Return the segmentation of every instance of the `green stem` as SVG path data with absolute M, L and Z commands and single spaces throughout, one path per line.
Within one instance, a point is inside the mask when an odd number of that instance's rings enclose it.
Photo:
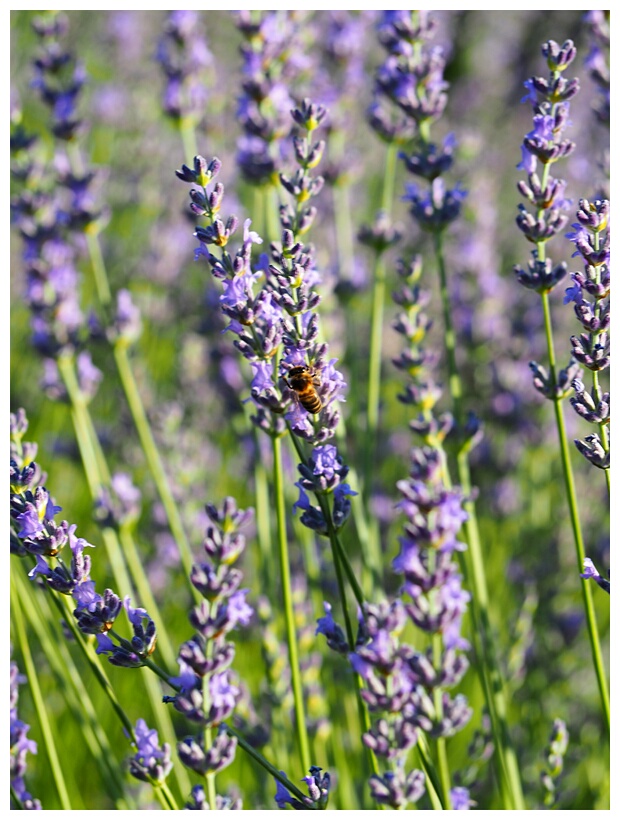
M 561 399 L 556 397 L 553 401 L 560 446 L 560 452 L 564 477 L 566 494 L 576 550 L 578 573 L 582 573 L 585 552 L 580 522 L 569 448 L 565 427 Z M 592 655 L 607 732 L 610 733 L 610 707 L 606 676 L 602 656 L 590 583 L 581 577 L 581 586 Z M 548 293 L 541 295 L 543 308 L 551 384 L 556 384 L 556 363 Z
M 365 505 L 368 511 L 373 476 L 376 466 L 376 458 L 379 427 L 379 410 L 381 387 L 381 368 L 386 269 L 383 250 L 376 253 L 371 300 L 371 317 L 368 386 L 366 418 L 366 440 L 364 450 L 364 478 L 362 492 Z M 391 143 L 387 148 L 381 202 L 381 206 L 386 215 L 391 216 L 394 194 L 397 154 L 397 146 Z M 370 567 L 374 582 L 379 588 L 381 579 L 381 565 L 376 563 L 377 554 L 380 553 L 378 525 L 369 514 L 370 530 L 370 540 L 376 542 L 377 546 L 370 549 L 368 557 L 372 563 Z
M 309 750 L 300 671 L 299 666 L 291 584 L 286 527 L 281 446 L 281 439 L 273 437 L 273 480 L 277 526 L 278 547 L 288 647 L 296 722 L 296 730 L 299 752 L 303 771 L 307 773 L 311 764 Z
M 177 544 L 185 574 L 188 578 L 191 574 L 193 559 L 189 543 L 186 536 L 179 512 L 168 482 L 166 471 L 153 436 L 129 360 L 126 346 L 121 341 L 114 346 L 114 355 L 118 370 L 145 456 L 167 516 L 172 534 Z M 201 599 L 199 593 L 191 586 L 193 597 L 198 604 Z
M 206 772 L 207 792 L 210 810 L 214 811 L 217 810 L 217 799 L 215 779 L 215 773 L 211 771 Z M 202 687 L 203 695 L 203 704 L 202 709 L 204 714 L 208 715 L 210 711 L 212 703 L 210 688 L 211 675 L 204 675 Z M 204 728 L 204 747 L 207 751 L 212 748 L 213 742 L 212 726 L 207 723 Z M 207 660 L 210 660 L 213 656 L 213 639 L 207 639 L 205 653 Z M 208 604 L 210 619 L 214 618 L 217 608 L 217 603 L 213 602 Z
M 196 135 L 193 120 L 187 117 L 182 117 L 180 121 L 179 126 L 183 147 L 184 154 L 186 158 L 186 162 L 191 166 L 193 159 L 198 153 Z
M 398 153 L 398 147 L 396 143 L 392 143 L 387 146 L 385 161 L 385 170 L 383 184 L 381 209 L 387 214 L 391 215 L 393 207 L 394 194 Z
M 263 588 L 268 590 L 271 579 L 271 572 L 275 562 L 271 532 L 269 493 L 267 471 L 260 456 L 259 443 L 256 427 L 252 424 L 251 426 L 256 456 L 254 460 L 254 471 L 256 522 L 257 539 L 261 558 L 260 564 Z
M 327 524 L 330 542 L 332 546 L 332 553 L 344 618 L 350 652 L 355 652 L 355 641 L 346 596 L 343 573 L 341 562 L 341 548 L 336 530 L 334 526 L 327 498 L 317 494 L 318 500 Z M 362 683 L 359 675 L 354 673 L 359 716 L 364 732 L 369 732 L 371 728 L 371 722 L 367 707 L 361 696 Z M 371 771 L 378 776 L 379 770 L 375 754 L 371 749 L 367 748 Z
M 364 497 L 367 505 L 370 498 L 373 474 L 376 469 L 377 437 L 379 426 L 379 409 L 381 386 L 381 366 L 384 304 L 385 298 L 385 276 L 386 272 L 383 251 L 377 253 L 374 272 L 372 296 L 368 384 L 368 394 L 364 473 Z
M 101 305 L 105 310 L 110 304 L 112 299 L 104 260 L 98 235 L 92 232 L 86 231 L 85 236 L 93 270 L 93 276 L 99 301 Z
M 62 810 L 71 810 L 71 805 L 54 739 L 54 735 L 44 699 L 39 685 L 37 673 L 28 642 L 18 594 L 13 584 L 13 592 L 11 599 L 13 603 L 13 620 L 24 664 L 24 668 L 46 748 L 52 776 L 60 801 Z M 29 606 L 24 600 L 24 607 Z
M 265 221 L 266 241 L 267 245 L 271 242 L 280 240 L 280 235 L 281 228 L 278 209 L 278 193 L 276 185 L 269 185 L 264 188 L 265 214 Z
M 512 795 L 512 802 L 515 809 L 524 809 L 524 802 L 518 762 L 510 736 L 508 724 L 505 690 L 493 641 L 489 613 L 489 595 L 475 506 L 471 498 L 472 490 L 468 454 L 462 450 L 456 458 L 460 485 L 465 497 L 464 508 L 469 516 L 464 525 L 468 549 L 464 557 L 473 588 L 472 609 L 474 624 L 479 630 L 480 642 L 482 650 L 480 669 L 481 680 L 486 697 L 499 763 L 499 782 L 506 784 L 502 789 Z M 461 426 L 464 419 L 462 400 L 463 391 L 456 358 L 456 337 L 452 322 L 451 302 L 447 282 L 447 276 L 443 250 L 443 236 L 441 232 L 434 234 L 434 247 L 438 268 L 444 327 L 445 344 L 448 358 L 449 384 L 457 424 Z
M 444 799 L 449 801 L 450 785 L 450 776 L 445 737 L 439 737 L 436 742 L 437 760 Z M 434 665 L 436 669 L 442 669 L 442 639 L 441 634 L 437 633 L 433 635 L 433 647 Z M 438 721 L 443 720 L 443 713 L 442 690 L 440 686 L 436 686 L 433 693 L 435 709 Z M 449 802 L 446 807 L 450 808 Z
M 417 746 L 420 762 L 427 779 L 426 787 L 434 810 L 441 810 L 449 807 L 449 794 L 444 794 L 441 780 L 432 762 L 426 736 L 420 732 Z
M 376 451 L 376 440 L 379 423 L 379 409 L 381 377 L 381 364 L 386 271 L 383 250 L 376 253 L 372 292 L 368 389 L 367 422 L 366 428 L 367 438 L 365 450 L 364 490 L 366 501 L 369 497 Z M 396 144 L 391 144 L 387 147 L 384 173 L 381 206 L 386 215 L 391 215 L 393 202 L 396 171 L 397 149 Z
M 155 793 L 163 809 L 168 810 L 178 810 L 178 807 L 174 798 L 167 784 L 164 783 L 159 786 L 154 786 Z
M 353 233 L 349 197 L 349 186 L 345 184 L 337 184 L 333 188 L 334 213 L 339 272 L 338 277 L 339 281 L 350 282 L 352 278 L 354 258 L 352 237 Z M 357 358 L 353 357 L 353 361 Z

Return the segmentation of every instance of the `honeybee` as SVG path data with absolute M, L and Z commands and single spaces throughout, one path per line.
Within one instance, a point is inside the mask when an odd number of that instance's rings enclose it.
M 288 372 L 288 378 L 284 376 L 284 380 L 289 388 L 295 392 L 300 403 L 305 410 L 311 414 L 316 415 L 321 411 L 323 405 L 320 397 L 317 392 L 316 387 L 321 384 L 319 376 L 306 365 L 292 367 Z

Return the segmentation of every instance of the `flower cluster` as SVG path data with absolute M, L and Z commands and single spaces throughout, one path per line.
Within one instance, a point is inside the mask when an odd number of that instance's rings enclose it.
M 522 101 L 531 103 L 533 108 L 533 129 L 524 138 L 521 149 L 523 158 L 517 167 L 528 175 L 527 182 L 521 180 L 517 186 L 520 193 L 535 209 L 535 215 L 531 214 L 524 205 L 520 205 L 517 225 L 528 241 L 537 245 L 527 272 L 517 265 L 514 272 L 521 284 L 540 293 L 549 292 L 566 276 L 566 266 L 552 267 L 540 251 L 549 240 L 562 231 L 568 220 L 565 211 L 570 203 L 564 198 L 565 180 L 553 178 L 549 172 L 551 164 L 569 156 L 575 150 L 575 143 L 563 137 L 563 133 L 569 122 L 570 101 L 579 91 L 578 79 L 566 80 L 561 73 L 574 61 L 577 52 L 571 40 L 567 41 L 561 47 L 551 40 L 543 45 L 542 51 L 550 69 L 549 79 L 533 76 L 524 83 L 528 92 Z M 543 166 L 542 181 L 537 172 L 538 162 Z
M 34 140 L 17 139 L 13 144 L 14 169 L 23 186 L 19 195 L 12 203 L 12 215 L 22 237 L 26 285 L 25 300 L 31 312 L 32 342 L 37 351 L 45 357 L 42 385 L 49 398 L 66 400 L 66 389 L 60 378 L 55 358 L 78 351 L 92 333 L 96 333 L 96 322 L 92 316 L 87 320 L 80 305 L 80 278 L 73 233 L 95 234 L 107 220 L 106 211 L 97 206 L 94 188 L 96 173 L 83 167 L 76 171 L 77 139 L 84 129 L 75 111 L 86 76 L 72 54 L 61 43 L 67 29 L 67 20 L 63 15 L 51 13 L 35 21 L 34 28 L 41 41 L 41 54 L 34 60 L 35 80 L 33 84 L 53 113 L 49 128 L 56 139 L 53 163 L 38 161 Z M 93 364 L 89 352 L 81 350 L 77 358 L 77 379 L 84 400 L 91 400 L 103 376 Z
M 289 113 L 296 103 L 290 95 L 291 81 L 307 60 L 298 43 L 300 25 L 305 13 L 297 11 L 263 11 L 257 13 L 243 10 L 236 13 L 237 28 L 244 39 L 240 48 L 243 60 L 242 93 L 238 101 L 237 116 L 244 134 L 238 140 L 237 163 L 245 179 L 252 184 L 258 185 L 276 182 L 283 160 L 284 141 L 291 129 Z
M 154 651 L 157 637 L 155 624 L 144 609 L 131 607 L 128 595 L 123 602 L 111 589 L 106 589 L 102 596 L 95 591 L 95 582 L 90 579 L 91 559 L 84 551 L 93 545 L 76 535 L 76 525 L 64 520 L 57 522 L 55 518 L 62 508 L 56 506 L 42 482 L 44 477 L 33 459 L 36 451 L 33 445 L 22 441 L 28 425 L 24 410 L 19 410 L 17 414 L 11 414 L 11 552 L 20 555 L 33 555 L 37 562 L 29 574 L 30 579 L 40 578 L 47 587 L 59 593 L 72 596 L 76 604 L 74 615 L 78 629 L 84 633 L 97 635 L 97 654 L 106 654 L 111 664 L 130 668 L 143 666 Z M 124 607 L 133 631 L 131 641 L 119 636 L 113 630 L 114 623 Z M 68 545 L 71 552 L 70 563 L 63 555 L 62 550 Z
M 77 114 L 76 103 L 86 79 L 84 67 L 76 61 L 74 56 L 65 50 L 60 42 L 67 33 L 69 24 L 66 15 L 55 12 L 49 12 L 33 20 L 33 28 L 41 43 L 41 51 L 34 64 L 35 74 L 33 85 L 39 92 L 43 101 L 48 105 L 52 112 L 53 118 L 52 132 L 57 138 L 68 141 L 73 140 L 84 126 Z
M 292 198 L 295 205 L 280 205 L 280 218 L 282 230 L 281 242 L 271 244 L 272 262 L 268 267 L 268 286 L 282 312 L 282 334 L 283 354 L 280 364 L 280 379 L 288 388 L 284 392 L 291 402 L 285 417 L 293 433 L 319 445 L 333 436 L 340 418 L 334 403 L 344 398 L 343 391 L 346 386 L 340 372 L 335 369 L 336 359 L 329 359 L 327 345 L 318 341 L 319 331 L 317 308 L 320 298 L 314 287 L 320 282 L 312 246 L 303 244 L 302 239 L 316 218 L 316 208 L 307 204 L 308 200 L 317 195 L 323 187 L 323 177 L 313 177 L 310 172 L 320 162 L 325 145 L 324 140 L 312 144 L 312 135 L 325 118 L 327 111 L 306 98 L 302 104 L 291 112 L 295 122 L 307 136 L 292 138 L 298 168 L 293 176 L 279 175 L 282 185 Z M 304 386 L 301 390 L 291 377 L 293 368 L 303 368 Z M 318 414 L 318 420 L 313 424 L 310 417 Z M 313 397 L 311 402 L 303 397 Z
M 18 685 L 25 682 L 26 678 L 20 674 L 16 663 L 11 660 L 10 671 L 10 769 L 11 809 L 20 808 L 13 802 L 13 792 L 24 809 L 36 810 L 41 809 L 40 801 L 32 797 L 25 787 L 24 776 L 26 772 L 26 757 L 28 753 L 37 754 L 37 743 L 27 737 L 27 733 L 30 727 L 18 718 L 17 710 L 18 692 Z
M 384 11 L 380 17 L 377 30 L 378 38 L 387 52 L 387 57 L 376 73 L 373 100 L 367 114 L 370 126 L 386 142 L 406 143 L 414 137 L 421 123 L 434 119 L 441 114 L 446 102 L 444 91 L 445 84 L 441 75 L 443 70 L 440 52 L 434 49 L 421 59 L 420 50 L 421 44 L 431 38 L 437 26 L 427 11 L 400 11 Z
M 571 382 L 576 394 L 570 401 L 576 413 L 590 423 L 599 426 L 600 435 L 593 434 L 575 442 L 578 449 L 591 464 L 602 469 L 610 469 L 610 452 L 607 432 L 610 416 L 610 392 L 603 392 L 599 383 L 599 374 L 609 367 L 610 359 L 609 327 L 610 323 L 610 272 L 609 265 L 610 253 L 609 202 L 605 200 L 590 201 L 581 199 L 577 213 L 577 223 L 573 224 L 575 231 L 566 235 L 576 246 L 575 256 L 580 256 L 584 266 L 583 272 L 570 273 L 574 284 L 566 290 L 565 303 L 573 302 L 576 315 L 584 330 L 580 335 L 571 337 L 573 357 L 584 367 L 591 371 L 593 382 L 589 393 L 581 379 L 576 379 Z
M 157 731 L 149 728 L 144 720 L 139 718 L 134 729 L 136 753 L 129 759 L 129 771 L 132 776 L 141 781 L 157 786 L 164 783 L 173 766 L 170 756 L 171 750 L 170 744 L 166 743 L 160 748 Z
M 85 319 L 79 304 L 79 276 L 75 264 L 75 252 L 65 238 L 66 212 L 57 190 L 40 188 L 28 187 L 12 203 L 12 217 L 20 232 L 23 244 L 23 256 L 26 283 L 25 300 L 31 313 L 32 342 L 36 350 L 46 358 L 55 358 L 64 352 L 72 352 L 80 343 L 86 332 Z M 24 151 L 18 150 L 16 156 L 22 164 Z M 33 174 L 33 180 L 38 179 L 38 174 Z
M 380 715 L 363 739 L 366 745 L 391 764 L 391 769 L 382 777 L 375 775 L 371 780 L 372 795 L 381 803 L 400 809 L 419 799 L 425 789 L 422 772 L 406 772 L 405 763 L 409 749 L 416 744 L 420 730 L 435 738 L 452 736 L 466 725 L 473 713 L 464 696 L 451 697 L 445 690 L 458 684 L 469 665 L 462 652 L 470 646 L 459 632 L 470 595 L 461 588 L 461 577 L 453 558 L 454 552 L 465 547 L 456 538 L 465 517 L 462 494 L 457 489 L 447 490 L 442 483 L 442 457 L 438 450 L 424 446 L 413 451 L 413 466 L 410 479 L 397 483 L 403 498 L 398 507 L 406 514 L 405 533 L 400 539 L 401 550 L 393 562 L 393 571 L 404 576 L 402 592 L 409 600 L 396 599 L 392 604 L 365 605 L 361 631 L 351 663 L 364 682 L 363 696 L 371 713 Z M 408 619 L 429 635 L 439 637 L 443 648 L 421 652 L 397 640 Z
M 393 562 L 393 571 L 404 576 L 402 591 L 409 601 L 397 599 L 390 604 L 364 604 L 355 651 L 349 655 L 353 667 L 364 683 L 362 696 L 376 720 L 362 740 L 377 756 L 385 758 L 391 768 L 384 776 L 374 775 L 369 783 L 375 801 L 398 809 L 418 800 L 424 792 L 424 775 L 416 770 L 407 772 L 405 766 L 409 751 L 417 743 L 420 730 L 435 738 L 451 736 L 466 725 L 473 713 L 464 696 L 451 697 L 443 690 L 457 685 L 469 667 L 463 652 L 469 645 L 459 632 L 470 595 L 461 588 L 461 577 L 453 560 L 454 552 L 465 548 L 456 537 L 466 516 L 462 508 L 463 497 L 459 490 L 444 488 L 441 476 L 443 468 L 441 452 L 436 449 L 425 447 L 413 450 L 413 466 L 410 478 L 397 484 L 403 497 L 398 507 L 406 514 L 405 534 L 400 538 L 401 550 Z M 443 650 L 419 652 L 398 639 L 408 619 L 420 629 L 441 639 Z M 325 635 L 330 648 L 342 653 L 348 650 L 343 630 L 333 621 L 330 605 L 325 606 L 325 616 L 318 621 L 317 632 Z
M 162 107 L 167 116 L 176 121 L 196 122 L 202 115 L 208 99 L 207 86 L 204 75 L 205 71 L 213 66 L 213 57 L 200 30 L 200 14 L 196 11 L 184 11 L 176 10 L 170 12 L 165 22 L 163 35 L 159 39 L 155 56 L 163 71 L 166 81 L 162 102 Z
M 77 107 L 87 76 L 84 68 L 62 42 L 68 30 L 68 20 L 64 14 L 49 11 L 44 17 L 36 18 L 33 27 L 40 40 L 41 51 L 34 61 L 35 76 L 32 85 L 39 93 L 43 102 L 49 107 L 52 117 L 49 130 L 60 143 L 74 143 L 85 130 L 85 124 L 78 116 Z M 78 173 L 72 166 L 66 154 L 58 149 L 55 158 L 58 185 L 67 192 L 68 200 L 62 212 L 63 224 L 74 230 L 96 231 L 108 217 L 107 213 L 97 209 L 93 189 L 96 173 L 87 169 Z
M 397 271 L 402 285 L 393 294 L 393 300 L 401 308 L 392 326 L 407 342 L 398 357 L 392 360 L 396 368 L 411 378 L 405 389 L 398 397 L 401 402 L 411 407 L 416 416 L 410 422 L 411 429 L 420 436 L 427 445 L 439 447 L 452 427 L 452 416 L 448 413 L 435 417 L 432 411 L 443 393 L 433 376 L 433 369 L 438 363 L 438 352 L 425 344 L 427 335 L 432 326 L 432 321 L 424 311 L 430 300 L 430 293 L 420 287 L 422 272 L 422 258 L 418 255 L 408 262 L 401 259 L 397 264 Z
M 189 719 L 201 725 L 205 731 L 199 737 L 189 736 L 177 744 L 178 756 L 187 767 L 204 776 L 221 770 L 230 764 L 234 758 L 237 740 L 228 734 L 222 723 L 230 717 L 240 696 L 240 689 L 232 681 L 229 669 L 235 655 L 235 647 L 227 638 L 228 634 L 239 625 L 247 625 L 254 612 L 245 600 L 248 589 L 239 589 L 242 578 L 242 572 L 233 566 L 245 549 L 246 539 L 240 529 L 252 518 L 253 510 L 239 510 L 233 498 L 227 497 L 219 508 L 210 504 L 205 508 L 211 523 L 207 529 L 204 544 L 207 560 L 193 566 L 190 578 L 192 584 L 204 600 L 190 612 L 190 622 L 197 632 L 193 637 L 181 645 L 178 658 L 180 674 L 169 681 L 180 689 L 175 696 L 166 697 L 164 701 L 173 703 L 175 708 Z M 213 741 L 211 737 L 211 728 L 220 726 L 220 730 Z
M 553 728 L 549 740 L 549 745 L 545 751 L 546 765 L 541 774 L 541 782 L 544 792 L 544 797 L 543 801 L 546 808 L 553 807 L 557 799 L 557 782 L 563 772 L 564 760 L 568 746 L 569 736 L 565 722 L 560 719 L 556 719 L 553 724 Z
M 579 92 L 579 81 L 575 78 L 568 80 L 562 74 L 577 56 L 573 41 L 567 40 L 562 46 L 550 39 L 541 47 L 550 72 L 548 78 L 533 76 L 524 83 L 528 92 L 522 101 L 532 103 L 534 128 L 524 138 L 521 149 L 523 158 L 517 167 L 527 174 L 527 181 L 520 180 L 517 187 L 522 196 L 534 208 L 532 213 L 521 203 L 516 221 L 519 229 L 528 241 L 535 245 L 527 271 L 519 265 L 514 267 L 514 274 L 521 285 L 542 294 L 547 294 L 565 278 L 567 271 L 565 262 L 554 266 L 545 250 L 547 242 L 562 231 L 569 221 L 565 211 L 571 203 L 564 198 L 565 181 L 551 176 L 550 169 L 552 164 L 571 155 L 576 144 L 562 135 L 569 122 L 570 100 Z M 570 392 L 572 381 L 580 375 L 579 364 L 572 357 L 569 365 L 553 378 L 544 367 L 535 362 L 529 364 L 534 376 L 534 386 L 544 396 L 552 400 L 563 398 Z M 537 173 L 538 162 L 542 165 L 542 178 Z
M 443 642 L 442 670 L 436 670 L 451 685 L 457 683 L 467 667 L 466 659 L 455 652 L 469 648 L 469 644 L 460 634 L 461 623 L 470 595 L 461 588 L 461 577 L 453 560 L 454 553 L 466 548 L 458 539 L 458 533 L 467 516 L 462 507 L 464 498 L 459 488 L 445 488 L 443 454 L 435 448 L 425 446 L 412 450 L 412 467 L 409 478 L 398 482 L 397 486 L 403 497 L 398 506 L 406 517 L 403 535 L 400 539 L 400 552 L 393 562 L 393 569 L 404 576 L 403 591 L 410 596 L 412 602 L 406 605 L 407 612 L 417 626 L 430 634 L 440 634 Z
M 285 809 L 288 803 L 296 810 L 319 809 L 326 809 L 329 797 L 331 778 L 328 772 L 321 774 L 322 769 L 317 766 L 310 766 L 310 774 L 301 780 L 306 783 L 308 791 L 308 797 L 304 798 L 303 802 L 293 797 L 283 784 L 276 779 L 276 793 L 274 798 L 277 804 L 279 809 Z
M 204 789 L 203 785 L 196 785 L 192 790 L 190 802 L 186 803 L 184 808 L 188 810 L 210 810 L 209 802 Z M 226 796 L 216 795 L 216 810 L 241 810 L 243 807 L 241 798 L 233 798 Z
M 363 742 L 379 757 L 385 758 L 390 769 L 382 776 L 374 774 L 370 779 L 370 787 L 373 798 L 381 805 L 388 805 L 395 809 L 405 809 L 408 803 L 415 803 L 424 794 L 425 784 L 423 772 L 415 769 L 407 772 L 405 766 L 410 749 L 417 744 L 420 725 L 416 719 L 419 706 L 428 706 L 422 688 L 417 692 L 417 677 L 409 663 L 416 655 L 412 648 L 399 642 L 398 637 L 406 624 L 406 613 L 401 601 L 397 599 L 391 604 L 365 605 L 355 652 L 350 654 L 351 664 L 364 683 L 362 695 L 371 714 L 378 716 L 370 729 L 363 737 Z
M 325 109 L 306 100 L 291 113 L 296 124 L 308 132 L 308 138 L 294 137 L 293 142 L 299 168 L 293 176 L 281 175 L 281 183 L 295 201 L 295 208 L 285 204 L 280 207 L 282 241 L 272 244 L 272 264 L 266 256 L 261 257 L 261 270 L 254 272 L 251 266 L 252 245 L 262 243 L 262 239 L 250 229 L 250 220 L 245 221 L 243 243 L 233 258 L 226 248 L 238 225 L 237 217 L 231 216 L 224 222 L 219 216 L 225 187 L 219 183 L 206 190 L 221 168 L 220 160 L 195 157 L 193 170 L 184 165 L 177 175 L 182 181 L 199 184 L 203 190 L 191 189 L 192 212 L 211 221 L 206 227 L 198 227 L 195 233 L 201 244 L 196 254 L 207 258 L 214 276 L 222 281 L 224 291 L 220 299 L 221 310 L 230 320 L 227 329 L 236 335 L 235 345 L 252 366 L 251 398 L 258 410 L 252 421 L 271 436 L 282 436 L 288 423 L 293 433 L 319 445 L 334 435 L 339 418 L 335 403 L 343 398 L 345 384 L 334 359 L 329 359 L 327 344 L 318 342 L 319 329 L 316 308 L 321 299 L 313 286 L 319 281 L 311 246 L 305 246 L 299 239 L 309 230 L 317 211 L 304 203 L 321 191 L 322 177 L 312 177 L 309 172 L 321 159 L 324 142 L 312 144 L 309 137 L 325 117 Z M 254 287 L 264 274 L 266 282 L 255 296 Z M 282 354 L 278 372 L 274 373 L 273 361 L 278 359 L 281 350 Z M 291 381 L 291 372 L 295 367 L 301 379 Z M 210 246 L 220 249 L 220 256 L 210 252 Z M 303 396 L 312 397 L 311 403 L 303 400 Z M 310 417 L 318 415 L 318 420 L 313 423 Z
M 315 447 L 307 462 L 299 464 L 298 469 L 302 478 L 295 484 L 299 489 L 299 498 L 292 509 L 302 509 L 301 522 L 307 527 L 323 535 L 329 535 L 329 526 L 323 507 L 311 505 L 306 491 L 311 491 L 318 497 L 332 496 L 331 519 L 336 530 L 340 529 L 350 515 L 351 506 L 350 497 L 358 494 L 343 480 L 349 472 L 349 468 L 343 464 L 336 447 L 332 445 L 321 445 Z
M 584 571 L 581 575 L 582 578 L 587 579 L 592 579 L 605 591 L 610 595 L 610 581 L 602 577 L 596 568 L 592 560 L 586 557 L 583 563 L 583 567 Z
M 590 75 L 597 87 L 599 95 L 593 106 L 594 111 L 599 121 L 609 127 L 610 121 L 610 79 L 609 56 L 610 42 L 609 11 L 592 10 L 587 12 L 584 18 L 590 31 L 591 37 L 591 44 L 589 52 L 585 60 L 585 65 L 589 69 Z

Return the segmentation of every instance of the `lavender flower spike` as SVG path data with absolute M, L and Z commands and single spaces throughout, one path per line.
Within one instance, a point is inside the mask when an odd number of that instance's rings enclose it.
M 197 633 L 181 645 L 178 656 L 180 675 L 170 679 L 170 683 L 178 687 L 178 694 L 163 698 L 187 718 L 205 728 L 198 736 L 188 736 L 176 746 L 183 764 L 202 775 L 212 774 L 226 768 L 234 759 L 237 743 L 236 737 L 230 735 L 221 724 L 230 717 L 242 694 L 229 667 L 235 657 L 235 645 L 227 640 L 227 635 L 240 625 L 248 625 L 253 615 L 253 610 L 246 602 L 247 589 L 239 589 L 242 577 L 241 571 L 233 566 L 245 549 L 246 537 L 240 530 L 252 518 L 253 510 L 239 510 L 233 497 L 227 497 L 220 506 L 209 504 L 205 508 L 210 521 L 203 544 L 208 560 L 193 566 L 190 578 L 192 584 L 205 599 L 190 612 L 189 619 Z M 211 729 L 219 726 L 218 735 L 213 739 Z
M 155 786 L 161 786 L 165 781 L 173 766 L 170 756 L 171 749 L 170 744 L 166 743 L 160 748 L 156 729 L 149 729 L 145 721 L 141 717 L 137 722 L 135 727 L 136 745 L 137 751 L 129 761 L 129 770 L 132 776 L 139 780 L 150 783 Z

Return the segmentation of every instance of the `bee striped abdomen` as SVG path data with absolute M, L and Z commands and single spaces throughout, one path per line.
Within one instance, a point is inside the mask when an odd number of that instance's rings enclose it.
M 319 378 L 312 373 L 308 367 L 304 366 L 296 366 L 289 369 L 288 376 L 285 380 L 290 389 L 295 392 L 302 407 L 311 414 L 316 415 L 321 411 L 323 405 L 315 385 L 321 384 Z

